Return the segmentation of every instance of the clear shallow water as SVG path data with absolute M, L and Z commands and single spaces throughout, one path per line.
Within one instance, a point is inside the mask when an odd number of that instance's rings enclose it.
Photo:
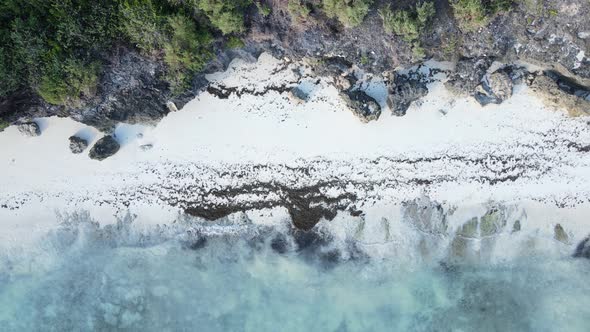
M 48 235 L 34 248 L 2 252 L 0 270 L 0 331 L 124 330 L 134 331 L 451 331 L 587 331 L 590 321 L 590 262 L 583 260 L 530 258 L 498 264 L 451 266 L 444 264 L 420 265 L 396 264 L 396 258 L 373 260 L 358 252 L 355 259 L 343 259 L 331 249 L 326 251 L 320 238 L 308 239 L 305 249 L 281 246 L 290 240 L 272 229 L 240 228 L 231 235 L 197 235 L 186 230 L 170 229 L 140 233 L 131 231 L 129 225 L 101 229 L 91 224 L 69 225 Z

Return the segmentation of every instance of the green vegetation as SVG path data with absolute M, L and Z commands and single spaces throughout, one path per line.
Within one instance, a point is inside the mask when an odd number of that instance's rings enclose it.
M 179 92 L 187 87 L 190 82 L 190 76 L 186 74 L 191 74 L 201 69 L 211 54 L 207 47 L 211 41 L 210 35 L 205 31 L 198 31 L 194 22 L 185 16 L 178 15 L 168 18 L 171 37 L 164 45 L 165 54 L 164 59 L 169 69 L 168 78 L 173 91 Z
M 487 24 L 491 18 L 499 12 L 510 10 L 513 4 L 513 0 L 455 0 L 451 2 L 455 18 L 462 29 L 468 31 L 472 31 Z
M 418 58 L 423 58 L 425 55 L 425 51 L 421 46 L 419 40 L 421 34 L 425 32 L 435 14 L 434 2 L 424 2 L 422 3 L 417 3 L 413 9 L 393 11 L 387 7 L 379 10 L 379 14 L 383 21 L 384 30 L 388 33 L 393 33 L 402 37 L 404 40 L 412 45 L 414 56 Z
M 209 19 L 212 25 L 220 30 L 223 34 L 240 33 L 245 30 L 243 13 L 246 8 L 252 4 L 252 0 L 198 0 L 198 9 L 202 10 Z
M 369 58 L 367 54 L 362 54 L 360 60 L 361 64 L 366 65 L 370 63 L 370 62 Z
M 82 97 L 92 97 L 100 77 L 100 69 L 116 45 L 131 46 L 147 56 L 160 57 L 166 63 L 168 71 L 166 77 L 175 91 L 182 90 L 190 80 L 191 74 L 201 68 L 211 55 L 210 46 L 212 39 L 210 29 L 219 29 L 223 34 L 238 33 L 245 30 L 243 13 L 253 0 L 65 0 L 2 0 L 0 4 L 0 92 L 0 99 L 20 90 L 35 91 L 48 102 L 57 105 L 76 105 Z M 236 46 L 235 40 L 229 38 L 230 46 Z
M 266 17 L 270 15 L 271 11 L 271 7 L 266 4 L 264 4 L 260 2 L 255 2 L 255 4 L 257 8 L 259 13 L 264 17 Z
M 367 14 L 372 3 L 372 0 L 322 0 L 323 9 L 327 16 L 331 18 L 336 18 L 346 27 L 354 27 L 360 25 Z
M 289 0 L 287 9 L 291 17 L 296 21 L 304 19 L 308 17 L 310 13 L 310 9 L 304 4 L 299 0 Z
M 10 125 L 7 121 L 0 119 L 0 132 L 1 132 L 5 129 Z
M 245 45 L 243 41 L 238 37 L 234 36 L 230 36 L 227 41 L 226 46 L 231 49 L 240 48 L 244 47 Z
M 154 4 L 150 1 L 138 1 L 131 4 L 127 1 L 121 5 L 121 15 L 123 19 L 121 23 L 121 33 L 126 36 L 129 42 L 140 50 L 149 53 L 161 47 L 165 37 L 161 28 L 161 18 L 158 14 Z
M 442 48 L 443 54 L 447 57 L 452 57 L 456 55 L 457 53 L 458 47 L 460 46 L 461 42 L 460 38 L 456 35 L 451 35 L 442 38 L 443 43 L 442 44 Z
M 75 59 L 67 59 L 62 63 L 54 62 L 45 69 L 43 76 L 41 76 L 37 91 L 41 97 L 51 104 L 66 105 L 64 104 L 75 106 L 80 96 L 89 96 L 93 94 L 98 80 L 98 71 L 100 67 L 98 63 L 85 64 L 81 60 Z

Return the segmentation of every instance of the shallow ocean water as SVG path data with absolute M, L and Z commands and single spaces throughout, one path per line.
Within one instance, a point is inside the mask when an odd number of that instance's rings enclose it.
M 63 227 L 47 235 L 34 247 L 0 251 L 0 331 L 306 331 L 587 331 L 590 321 L 590 261 L 566 257 L 559 258 L 529 257 L 499 263 L 452 265 L 441 262 L 410 265 L 393 257 L 375 260 L 362 253 L 343 256 L 325 248 L 321 238 L 310 239 L 305 248 L 285 246 L 289 239 L 275 230 L 246 227 L 231 233 L 206 235 L 181 228 L 135 232 L 130 225 L 120 224 L 106 229 L 85 222 Z

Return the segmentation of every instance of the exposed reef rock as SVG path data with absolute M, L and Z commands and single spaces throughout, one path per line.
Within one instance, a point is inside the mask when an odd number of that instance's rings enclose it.
M 432 201 L 425 197 L 408 202 L 403 205 L 403 218 L 422 232 L 435 235 L 442 235 L 447 233 L 448 225 L 446 218 L 446 213 L 443 208 L 439 203 Z

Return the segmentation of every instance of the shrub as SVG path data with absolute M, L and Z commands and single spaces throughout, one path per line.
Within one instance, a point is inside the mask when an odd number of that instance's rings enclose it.
M 416 5 L 416 10 L 417 20 L 421 26 L 423 28 L 427 26 L 427 25 L 430 21 L 435 15 L 436 14 L 435 7 L 433 2 L 424 2 L 424 3 Z
M 258 11 L 263 17 L 267 17 L 271 12 L 271 7 L 266 4 L 264 4 L 260 2 L 255 2 L 256 8 L 257 6 Z
M 405 40 L 409 42 L 413 41 L 419 37 L 419 28 L 417 22 L 411 15 L 408 11 L 402 11 L 392 12 L 389 10 L 385 10 L 381 12 L 381 16 L 383 19 L 384 24 L 384 28 L 387 33 L 394 33 L 401 36 Z
M 252 0 L 234 0 L 230 1 L 224 0 L 199 0 L 198 4 L 198 8 L 203 11 L 210 21 L 213 26 L 220 30 L 223 34 L 240 33 L 245 30 L 243 12 L 248 6 L 252 4 Z
M 411 44 L 414 57 L 419 58 L 423 58 L 425 55 L 425 51 L 421 46 L 419 39 L 421 34 L 426 30 L 431 19 L 434 17 L 435 13 L 434 3 L 430 2 L 426 2 L 422 3 L 418 3 L 414 8 L 407 10 L 399 10 L 394 12 L 389 8 L 383 8 L 378 11 L 383 21 L 383 26 L 386 33 L 393 33 L 402 37 L 407 42 Z
M 454 0 L 451 4 L 455 18 L 460 28 L 466 31 L 472 31 L 487 24 L 494 15 L 501 11 L 506 11 L 510 9 L 513 3 L 513 0 Z
M 49 103 L 57 105 L 77 105 L 81 96 L 91 96 L 97 86 L 99 65 L 97 63 L 85 64 L 81 61 L 76 59 L 67 59 L 62 63 L 55 62 L 48 65 L 40 80 L 37 91 L 42 98 Z
M 369 10 L 372 0 L 323 0 L 322 2 L 324 11 L 328 17 L 336 18 L 346 27 L 354 27 L 360 25 L 367 14 Z
M 0 0 L 0 97 L 5 97 L 22 89 L 37 91 L 44 99 L 53 104 L 74 104 L 81 96 L 91 93 L 97 81 L 99 67 L 114 46 L 130 44 L 143 52 L 164 51 L 153 54 L 164 54 L 164 60 L 169 70 L 169 77 L 175 77 L 172 86 L 179 86 L 177 77 L 186 76 L 202 67 L 210 52 L 203 46 L 209 44 L 209 34 L 197 25 L 193 18 L 201 21 L 207 18 L 224 33 L 243 31 L 244 25 L 242 12 L 253 0 L 43 0 Z
M 2 119 L 0 119 L 0 132 L 1 132 L 9 126 L 10 124 L 6 121 Z
M 148 0 L 131 6 L 128 2 L 121 3 L 121 13 L 123 18 L 121 28 L 122 33 L 134 46 L 143 51 L 150 52 L 158 48 L 162 45 L 163 39 L 161 28 L 161 23 L 154 5 L 151 0 Z
M 178 15 L 169 18 L 168 23 L 170 30 L 170 35 L 169 40 L 165 42 L 164 47 L 165 54 L 164 59 L 168 67 L 168 80 L 174 92 L 178 92 L 186 87 L 190 83 L 188 74 L 191 74 L 201 69 L 212 54 L 207 47 L 212 41 L 211 37 L 207 31 L 202 30 L 198 30 L 194 22 L 188 17 L 182 15 Z
M 2 81 L 0 85 L 0 97 L 4 97 L 8 95 L 18 89 L 20 84 L 18 74 L 15 70 L 11 60 L 7 52 L 0 48 L 0 77 Z
M 294 20 L 298 20 L 307 18 L 308 17 L 310 13 L 310 9 L 304 4 L 302 4 L 300 0 L 289 0 L 287 9 L 290 15 Z
M 243 41 L 239 38 L 235 36 L 230 36 L 227 41 L 226 46 L 231 49 L 240 48 L 244 47 L 245 45 Z

